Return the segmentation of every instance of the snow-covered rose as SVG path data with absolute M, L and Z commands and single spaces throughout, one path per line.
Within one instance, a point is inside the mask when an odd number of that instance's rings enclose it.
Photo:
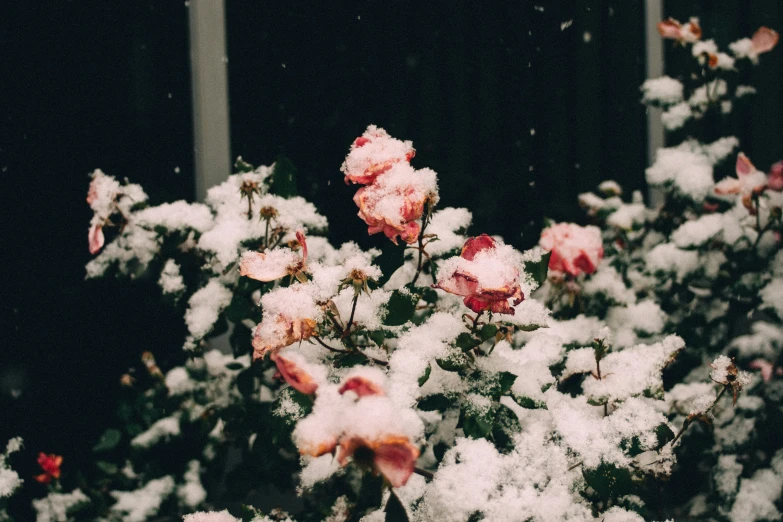
M 254 349 L 253 356 L 254 360 L 263 358 L 268 354 L 297 342 L 309 339 L 315 332 L 317 323 L 314 319 L 303 317 L 290 317 L 283 314 L 265 316 L 253 331 L 252 345 Z
M 551 271 L 565 272 L 573 276 L 577 276 L 582 273 L 590 274 L 594 272 L 603 256 L 603 246 L 600 229 L 594 226 L 583 227 L 572 223 L 558 223 L 543 230 L 539 244 L 544 249 L 551 252 L 549 267 Z
M 274 281 L 287 275 L 300 277 L 298 274 L 306 269 L 308 251 L 305 237 L 303 231 L 299 230 L 295 235 L 302 248 L 302 257 L 289 248 L 275 248 L 265 253 L 250 251 L 244 253 L 240 261 L 240 275 L 249 277 L 264 282 Z
M 341 169 L 345 175 L 345 183 L 371 184 L 378 175 L 390 169 L 397 162 L 407 162 L 414 157 L 415 152 L 410 141 L 403 141 L 393 138 L 383 129 L 370 124 L 365 133 L 354 141 Z
M 337 449 L 337 459 L 342 466 L 346 466 L 350 457 L 362 464 L 370 465 L 387 479 L 392 487 L 400 487 L 405 485 L 414 471 L 416 461 L 420 453 L 418 448 L 410 442 L 408 438 L 404 436 L 389 435 L 378 439 L 367 439 L 360 437 L 342 437 Z
M 368 233 L 373 234 L 382 232 L 396 244 L 398 236 L 408 244 L 417 242 L 421 226 L 415 221 L 422 217 L 426 204 L 437 201 L 437 185 L 435 172 L 429 169 L 416 170 L 407 163 L 398 163 L 376 178 L 374 183 L 358 190 L 354 197 L 354 201 L 359 208 L 359 216 L 368 226 Z
M 513 251 L 510 247 L 496 241 L 485 233 L 480 236 L 468 239 L 464 245 L 460 256 L 448 259 L 443 265 L 439 273 L 438 280 L 434 287 L 465 298 L 463 302 L 468 308 L 477 313 L 487 310 L 492 312 L 514 315 L 514 310 L 507 302 L 512 298 L 514 307 L 523 301 L 524 297 L 519 282 L 519 272 L 513 257 Z

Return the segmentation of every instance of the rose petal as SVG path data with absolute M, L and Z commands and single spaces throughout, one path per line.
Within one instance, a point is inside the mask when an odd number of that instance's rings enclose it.
M 89 252 L 94 255 L 99 252 L 104 245 L 105 239 L 104 235 L 102 231 L 102 225 L 95 224 L 90 227 L 88 234 Z
M 303 256 L 303 264 L 306 268 L 308 253 L 306 238 L 304 233 L 301 229 L 296 231 L 296 237 L 302 248 Z
M 736 162 L 736 172 L 739 179 L 750 174 L 756 170 L 755 167 L 749 159 L 745 154 L 741 152 L 738 155 Z
M 288 274 L 288 267 L 299 261 L 298 255 L 292 251 L 288 250 L 287 252 L 276 249 L 267 254 L 251 251 L 243 253 L 240 262 L 240 275 L 249 277 L 264 282 L 270 282 L 281 278 Z
M 419 450 L 404 437 L 389 437 L 377 443 L 373 446 L 374 456 L 373 463 L 380 473 L 388 480 L 392 487 L 401 487 L 405 485 L 410 477 L 414 472 L 416 460 L 419 455 Z
M 481 236 L 469 238 L 463 247 L 460 256 L 468 260 L 473 260 L 476 254 L 484 250 L 495 248 L 496 244 L 494 239 L 486 234 L 479 235 Z
M 783 161 L 779 161 L 771 166 L 768 178 L 767 185 L 770 190 L 779 191 L 783 191 Z
M 681 39 L 681 24 L 676 20 L 672 18 L 657 23 L 657 28 L 660 34 L 663 38 L 674 39 Z
M 295 363 L 289 359 L 274 353 L 271 358 L 275 363 L 283 379 L 296 390 L 307 395 L 312 395 L 317 391 L 318 385 L 313 379 L 311 375 L 306 372 Z
M 338 390 L 341 395 L 349 391 L 352 391 L 360 397 L 371 396 L 376 395 L 381 396 L 385 395 L 384 390 L 376 383 L 361 376 L 353 376 L 345 381 Z
M 779 36 L 777 32 L 767 27 L 761 26 L 754 34 L 751 39 L 753 48 L 756 54 L 761 54 L 772 50 L 778 44 Z

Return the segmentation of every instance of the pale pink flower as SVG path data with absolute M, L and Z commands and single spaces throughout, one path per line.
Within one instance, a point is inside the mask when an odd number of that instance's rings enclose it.
M 102 230 L 102 225 L 98 224 L 92 224 L 88 232 L 88 238 L 89 250 L 90 254 L 95 254 L 99 252 L 104 245 L 105 241 L 104 234 Z
M 368 233 L 373 234 L 382 232 L 396 244 L 398 236 L 408 244 L 417 242 L 421 226 L 415 221 L 422 217 L 426 205 L 437 201 L 437 186 L 435 173 L 429 169 L 414 170 L 408 163 L 397 163 L 377 178 L 373 184 L 360 188 L 354 196 L 354 201 L 359 208 L 359 216 L 368 226 Z
M 514 315 L 514 310 L 509 303 L 510 298 L 515 306 L 522 302 L 524 298 L 519 282 L 519 271 L 514 262 L 510 247 L 500 244 L 484 233 L 480 236 L 468 239 L 464 245 L 460 256 L 451 258 L 445 262 L 439 272 L 438 281 L 433 287 L 464 297 L 463 303 L 474 312 L 478 313 L 488 310 L 495 313 Z
M 744 195 L 749 195 L 754 192 L 761 192 L 766 186 L 767 182 L 767 178 L 762 172 L 758 171 L 748 158 L 744 153 L 739 153 L 736 163 L 735 169 L 737 176 L 736 178 L 725 178 L 716 184 L 714 188 L 715 193 L 721 195 L 739 194 Z
M 282 348 L 308 339 L 315 334 L 317 323 L 313 318 L 293 318 L 280 314 L 264 316 L 261 323 L 254 328 L 253 333 L 252 345 L 254 349 L 253 358 L 255 360 L 264 358 L 269 353 L 273 353 Z
M 761 375 L 764 382 L 768 382 L 775 376 L 783 376 L 783 367 L 777 367 L 771 362 L 764 359 L 756 359 L 749 363 L 749 368 L 753 369 L 760 370 Z
M 314 377 L 309 373 L 291 357 L 287 357 L 276 353 L 272 353 L 271 358 L 275 363 L 280 374 L 287 383 L 300 392 L 307 395 L 314 395 L 318 388 L 318 383 Z
M 414 471 L 416 461 L 420 454 L 419 450 L 406 436 L 394 435 L 387 435 L 378 439 L 367 439 L 360 437 L 343 437 L 340 441 L 337 450 L 337 459 L 341 466 L 347 465 L 348 459 L 353 456 L 356 462 L 357 456 L 361 455 L 361 464 L 370 465 L 378 472 L 383 475 L 392 487 L 400 487 L 405 485 Z M 360 449 L 364 450 L 358 455 L 356 451 Z
M 341 171 L 345 174 L 345 183 L 371 184 L 378 175 L 390 169 L 397 162 L 407 162 L 414 157 L 415 152 L 410 141 L 401 141 L 391 137 L 384 129 L 370 125 L 361 137 L 356 139 L 352 145 L 350 151 L 341 167 Z
M 274 281 L 288 275 L 301 279 L 301 274 L 306 268 L 308 249 L 303 231 L 299 230 L 295 235 L 302 248 L 302 257 L 289 248 L 276 248 L 264 253 L 249 251 L 243 253 L 240 262 L 240 275 L 249 277 L 264 282 Z
M 775 31 L 762 25 L 754 34 L 751 39 L 753 52 L 757 55 L 771 51 L 777 45 L 779 38 L 779 34 Z
M 542 248 L 550 252 L 549 269 L 558 272 L 564 272 L 576 277 L 582 273 L 591 274 L 595 271 L 604 253 L 600 229 L 594 226 L 583 227 L 572 223 L 559 223 L 543 229 L 539 243 Z
M 697 18 L 691 18 L 688 23 L 683 24 L 672 18 L 660 22 L 656 25 L 660 34 L 663 38 L 678 40 L 681 43 L 693 43 L 699 41 L 702 35 L 702 31 L 699 25 Z

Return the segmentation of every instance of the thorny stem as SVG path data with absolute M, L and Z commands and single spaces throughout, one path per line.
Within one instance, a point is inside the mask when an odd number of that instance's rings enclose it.
M 483 314 L 483 309 L 482 311 L 477 313 L 476 317 L 474 318 L 473 323 L 472 331 L 475 333 L 477 327 L 478 321 L 482 314 Z
M 423 225 L 418 237 L 418 257 L 417 270 L 416 274 L 411 282 L 411 285 L 414 285 L 418 279 L 422 271 L 423 266 L 424 248 L 423 240 L 425 231 L 429 221 L 429 213 L 424 219 Z
M 680 438 L 692 423 L 692 419 L 689 418 L 691 417 L 687 417 L 683 424 L 680 430 L 670 442 L 673 448 L 674 443 Z M 702 414 L 706 414 L 712 409 L 716 406 L 719 401 L 728 388 L 728 386 L 724 386 L 720 392 L 717 396 L 715 400 Z
M 251 195 L 248 195 L 248 218 L 249 220 L 252 219 L 252 199 Z
M 314 339 L 322 346 L 328 350 L 332 352 L 339 353 L 352 353 L 347 350 L 343 350 L 332 347 L 328 345 L 321 339 L 317 336 L 313 336 Z
M 416 467 L 414 467 L 414 473 L 415 473 L 427 479 L 432 480 L 434 477 L 434 473 L 430 471 L 426 470 Z

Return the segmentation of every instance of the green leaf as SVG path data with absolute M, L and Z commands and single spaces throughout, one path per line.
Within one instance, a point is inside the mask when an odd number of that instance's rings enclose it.
M 108 475 L 113 475 L 117 473 L 118 469 L 117 465 L 110 462 L 104 461 L 96 461 L 96 466 L 103 472 Z
M 548 268 L 551 252 L 548 252 L 541 256 L 540 260 L 533 262 L 534 261 L 529 261 L 524 264 L 525 273 L 526 271 L 539 286 L 547 279 Z
M 480 333 L 481 340 L 484 341 L 494 338 L 497 333 L 498 329 L 497 325 L 493 324 L 486 324 L 481 328 Z
M 335 366 L 343 368 L 353 367 L 364 363 L 368 360 L 362 354 L 354 352 L 338 355 L 335 359 Z
M 238 362 L 229 362 L 224 366 L 228 369 L 233 371 L 240 370 L 244 368 L 244 365 Z
M 582 472 L 587 484 L 603 498 L 624 496 L 632 492 L 633 486 L 631 473 L 626 468 L 619 468 L 613 464 L 602 464 L 594 469 L 583 469 Z
M 406 289 L 402 290 L 394 290 L 386 305 L 387 313 L 384 319 L 383 323 L 388 326 L 400 326 L 408 322 L 414 316 L 416 305 L 419 299 L 418 295 L 412 293 Z
M 674 432 L 670 429 L 668 425 L 663 422 L 656 427 L 654 431 L 656 435 L 658 443 L 658 448 L 662 447 L 669 442 L 675 438 Z
M 523 396 L 512 395 L 512 399 L 520 406 L 527 409 L 547 409 L 545 403 Z
M 426 302 L 430 304 L 435 304 L 438 300 L 438 295 L 436 291 L 431 288 L 427 287 L 422 289 L 422 299 Z
M 93 448 L 93 452 L 101 452 L 108 451 L 116 447 L 123 436 L 119 430 L 109 428 L 101 436 L 97 444 Z
M 460 424 L 466 436 L 476 439 L 485 438 L 492 430 L 494 422 L 495 411 L 494 407 L 485 412 L 480 413 L 463 406 L 460 416 Z
M 482 342 L 477 339 L 472 335 L 468 333 L 464 332 L 459 334 L 455 342 L 456 346 L 464 351 L 468 351 L 477 346 Z
M 497 448 L 502 451 L 507 452 L 512 450 L 515 446 L 513 436 L 521 431 L 521 426 L 518 417 L 511 409 L 504 405 L 499 405 L 495 417 L 492 433 L 492 437 Z
M 284 198 L 290 198 L 297 195 L 296 182 L 296 170 L 292 162 L 287 158 L 281 155 L 277 158 L 270 176 L 270 191 L 274 194 Z
M 392 489 L 384 511 L 385 513 L 385 522 L 409 522 L 409 518 L 403 504 L 393 489 Z
M 540 328 L 544 327 L 543 325 L 533 324 L 530 324 L 526 325 L 521 325 L 517 326 L 518 329 L 522 331 L 529 332 L 535 331 L 539 329 Z
M 255 380 L 254 373 L 252 367 L 238 373 L 236 381 L 237 387 L 241 394 L 245 397 L 249 397 L 254 393 L 255 389 Z
M 253 352 L 252 341 L 252 330 L 240 322 L 234 324 L 234 327 L 229 337 L 229 342 L 232 348 L 233 354 L 235 358 L 240 356 L 249 354 Z
M 431 365 L 429 364 L 428 363 L 427 367 L 422 375 L 418 378 L 418 383 L 420 387 L 424 385 L 426 383 L 430 376 L 431 372 Z
M 517 376 L 509 372 L 505 371 L 499 374 L 500 391 L 500 395 L 504 395 L 510 390 L 517 378 Z
M 228 320 L 237 323 L 241 322 L 244 319 L 249 317 L 253 306 L 253 304 L 246 296 L 239 294 L 234 294 L 230 304 L 225 310 L 225 314 Z
M 453 350 L 445 357 L 436 359 L 436 362 L 440 368 L 446 371 L 453 372 L 458 372 L 470 366 L 471 360 L 464 352 Z
M 395 245 L 392 243 L 388 243 L 382 250 L 382 254 L 373 260 L 374 264 L 380 268 L 382 275 L 378 282 L 379 286 L 381 286 L 387 282 L 394 272 L 402 266 L 404 261 L 405 247 L 404 245 Z
M 419 400 L 417 407 L 423 411 L 444 411 L 452 405 L 454 401 L 442 394 L 437 394 L 431 395 Z
M 386 338 L 385 332 L 381 330 L 376 330 L 368 333 L 369 338 L 379 347 L 382 347 L 385 342 Z

